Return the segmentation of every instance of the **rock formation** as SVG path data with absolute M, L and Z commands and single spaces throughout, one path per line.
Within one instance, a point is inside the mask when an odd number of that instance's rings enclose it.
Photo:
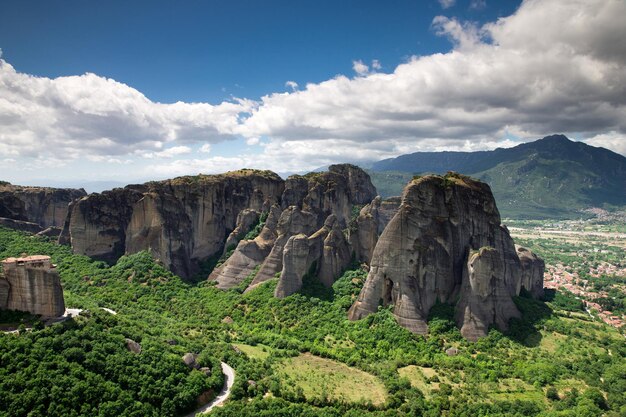
M 246 208 L 260 212 L 279 201 L 284 188 L 284 181 L 277 175 L 269 171 L 241 170 L 218 175 L 205 175 L 191 176 L 127 187 L 87 196 L 75 202 L 71 208 L 59 241 L 71 244 L 73 252 L 108 261 L 114 261 L 124 254 L 147 250 L 173 272 L 183 277 L 190 277 L 197 270 L 198 262 L 205 260 L 223 250 L 226 237 L 235 229 L 239 213 Z
M 378 196 L 370 203 L 362 208 L 357 218 L 352 223 L 350 229 L 350 240 L 355 253 L 356 259 L 362 262 L 369 263 L 379 236 L 396 212 L 400 204 L 400 198 L 394 197 L 384 200 Z
M 221 267 L 214 270 L 209 279 L 218 283 L 218 288 L 226 289 L 240 284 L 258 268 L 249 290 L 268 280 L 281 275 L 276 295 L 282 297 L 292 293 L 301 287 L 301 280 L 313 263 L 321 281 L 330 286 L 350 262 L 353 251 L 345 237 L 343 231 L 351 222 L 353 208 L 370 202 L 376 195 L 368 175 L 358 167 L 351 165 L 332 165 L 327 172 L 310 173 L 304 176 L 296 175 L 289 177 L 285 182 L 284 191 L 280 199 L 280 205 L 272 208 L 261 234 L 253 240 L 240 242 L 234 252 Z
M 522 277 L 520 286 L 530 293 L 533 297 L 538 299 L 543 297 L 544 293 L 543 284 L 545 265 L 544 261 L 538 257 L 528 249 L 518 245 L 514 245 L 521 264 L 522 269 L 521 273 Z
M 51 226 L 55 226 L 59 227 L 63 226 L 68 210 L 68 204 L 73 201 L 86 195 L 86 192 L 82 189 L 67 189 L 40 187 L 19 186 L 3 183 L 0 187 L 0 217 L 24 222 L 37 223 L 43 229 Z
M 5 309 L 23 311 L 46 317 L 57 317 L 63 315 L 65 311 L 64 298 L 59 276 L 55 266 L 51 264 L 50 257 L 41 255 L 19 258 L 8 258 L 2 262 L 4 277 L 0 277 L 0 309 Z
M 278 284 L 275 291 L 275 297 L 282 298 L 301 290 L 303 279 L 307 273 L 314 275 L 324 284 L 330 287 L 334 281 L 349 264 L 351 259 L 350 249 L 341 229 L 338 220 L 334 215 L 330 215 L 322 228 L 308 237 L 304 233 L 289 237 L 283 249 L 283 265 Z
M 505 281 L 506 273 L 504 269 L 503 256 L 498 250 L 490 247 L 483 247 L 476 251 L 470 251 L 466 266 L 463 270 L 463 274 L 460 297 L 456 310 L 456 321 L 464 338 L 474 341 L 487 334 L 491 324 L 500 329 L 507 329 L 509 318 L 521 316 L 512 299 L 510 291 Z
M 450 173 L 444 177 L 428 176 L 411 181 L 405 189 L 400 207 L 379 238 L 371 258 L 369 274 L 361 293 L 349 312 L 349 319 L 356 320 L 376 311 L 379 305 L 393 305 L 393 312 L 399 324 L 417 334 L 426 334 L 428 330 L 426 321 L 431 307 L 437 302 L 457 304 L 456 319 L 466 337 L 473 340 L 485 334 L 489 326 L 494 325 L 504 330 L 510 318 L 520 316 L 511 297 L 518 294 L 521 287 L 523 270 L 512 240 L 506 228 L 502 226 L 492 193 L 487 185 L 458 174 Z M 535 282 L 535 288 L 543 285 Z

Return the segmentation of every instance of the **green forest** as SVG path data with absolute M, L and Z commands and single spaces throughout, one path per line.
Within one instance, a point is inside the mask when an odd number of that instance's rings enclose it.
M 218 362 L 224 361 L 236 370 L 235 386 L 226 405 L 211 412 L 215 416 L 626 416 L 626 343 L 616 330 L 578 314 L 576 300 L 568 294 L 551 294 L 544 303 L 520 296 L 515 300 L 524 318 L 512 321 L 507 334 L 494 330 L 474 344 L 463 339 L 453 321 L 453 307 L 441 304 L 431 310 L 428 337 L 417 336 L 397 325 L 388 307 L 355 323 L 347 320 L 347 312 L 368 274 L 356 264 L 329 289 L 312 277 L 307 277 L 301 292 L 280 300 L 273 297 L 276 279 L 246 293 L 243 286 L 222 292 L 206 281 L 190 285 L 168 271 L 145 252 L 123 257 L 113 266 L 71 253 L 70 248 L 40 237 L 0 228 L 0 258 L 36 253 L 50 255 L 60 271 L 67 307 L 84 309 L 79 317 L 46 327 L 34 317 L 4 312 L 0 318 L 4 325 L 20 323 L 18 333 L 0 333 L 0 416 L 180 416 L 196 407 L 198 397 L 215 394 L 224 383 Z M 207 374 L 186 366 L 181 359 L 186 352 L 197 353 L 199 365 L 211 369 Z M 142 353 L 133 353 L 126 348 L 126 338 L 141 343 Z M 109 314 L 101 308 L 113 309 L 118 315 Z

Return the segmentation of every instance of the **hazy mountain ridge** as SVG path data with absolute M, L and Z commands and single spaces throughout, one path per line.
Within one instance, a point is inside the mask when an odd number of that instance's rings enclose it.
M 452 170 L 473 176 L 489 183 L 504 216 L 526 218 L 578 217 L 581 210 L 591 207 L 609 207 L 626 205 L 626 158 L 607 149 L 590 146 L 581 142 L 575 142 L 562 135 L 552 135 L 539 140 L 504 149 L 500 148 L 493 151 L 467 152 L 418 152 L 380 161 L 371 166 L 372 180 L 381 195 L 393 195 L 397 188 L 394 178 L 404 182 L 403 173 L 418 174 L 428 172 L 441 173 Z M 394 171 L 392 176 L 386 171 Z

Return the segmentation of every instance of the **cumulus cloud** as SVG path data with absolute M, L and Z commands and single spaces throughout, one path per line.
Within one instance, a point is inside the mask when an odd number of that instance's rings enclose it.
M 298 83 L 297 83 L 294 81 L 287 81 L 285 84 L 285 86 L 293 91 L 294 91 L 298 89 Z
M 480 26 L 441 15 L 433 19 L 431 31 L 452 41 L 450 52 L 412 57 L 389 72 L 383 72 L 379 62 L 353 61 L 356 77 L 342 76 L 300 87 L 287 81 L 288 92 L 270 94 L 257 101 L 241 99 L 214 105 L 203 103 L 157 104 L 127 85 L 92 74 L 52 79 L 17 73 L 10 65 L 0 59 L 0 158 L 62 161 L 87 155 L 121 161 L 144 154 L 163 159 L 159 165 L 164 174 L 211 172 L 245 166 L 286 171 L 302 171 L 335 162 L 373 160 L 421 150 L 480 150 L 516 144 L 504 138 L 534 139 L 557 132 L 573 135 L 590 143 L 626 154 L 626 34 L 626 3 L 622 0 L 526 0 L 513 15 Z M 227 158 L 211 153 L 211 157 L 195 159 L 185 150 L 201 143 L 200 153 L 211 152 L 211 144 L 240 137 L 250 146 L 260 145 L 252 155 L 242 147 L 240 156 Z
M 450 52 L 412 58 L 389 73 L 369 73 L 368 65 L 356 60 L 353 67 L 360 77 L 352 78 L 339 76 L 291 94 L 274 94 L 266 96 L 238 130 L 245 135 L 265 136 L 284 143 L 319 141 L 318 152 L 329 152 L 332 144 L 350 149 L 369 149 L 373 158 L 385 155 L 369 144 L 387 142 L 386 152 L 393 154 L 405 150 L 457 149 L 465 147 L 468 140 L 477 150 L 487 142 L 500 142 L 512 132 L 523 140 L 561 132 L 591 137 L 606 131 L 626 132 L 626 43 L 617 40 L 626 38 L 626 27 L 622 18 L 626 13 L 626 3 L 620 0 L 572 1 L 533 0 L 524 2 L 513 15 L 480 27 L 451 18 L 435 17 L 432 29 L 439 35 L 449 37 L 455 46 Z
M 613 131 L 605 133 L 599 134 L 585 140 L 586 143 L 593 146 L 601 147 L 609 149 L 617 153 L 621 153 L 622 155 L 626 155 L 626 134 Z
M 362 76 L 366 76 L 369 72 L 369 66 L 365 64 L 360 60 L 355 60 L 357 61 L 353 61 L 353 65 L 352 67 L 356 74 Z
M 175 147 L 168 148 L 158 152 L 147 152 L 149 153 L 142 152 L 138 152 L 140 156 L 150 159 L 157 158 L 171 158 L 191 153 L 192 149 L 187 146 L 173 146 Z M 199 151 L 203 152 L 203 148 L 208 145 L 204 145 Z M 210 144 L 209 147 L 210 150 Z
M 181 143 L 201 141 L 215 142 L 232 138 L 232 132 L 239 122 L 240 115 L 250 110 L 254 103 L 250 101 L 242 100 L 212 105 L 204 103 L 182 103 L 165 104 L 153 102 L 138 91 L 124 84 L 89 73 L 79 76 L 60 77 L 53 79 L 19 73 L 7 62 L 0 59 L 0 154 L 36 157 L 43 155 L 53 155 L 61 159 L 73 159 L 89 155 L 111 156 L 131 154 L 136 151 L 146 152 L 161 150 L 165 143 Z M 182 150 L 179 144 L 174 152 Z

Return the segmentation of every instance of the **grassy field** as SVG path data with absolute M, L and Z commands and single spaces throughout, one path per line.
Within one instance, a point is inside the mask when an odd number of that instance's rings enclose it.
M 238 349 L 249 357 L 253 359 L 257 359 L 264 360 L 270 356 L 271 348 L 260 344 L 255 346 L 244 344 L 238 343 L 234 343 L 231 345 Z
M 282 375 L 285 381 L 289 381 L 301 389 L 308 400 L 315 398 L 324 398 L 354 402 L 370 402 L 375 405 L 380 405 L 386 401 L 387 393 L 381 381 L 372 375 L 339 362 L 304 353 L 296 357 L 287 359 L 277 366 L 277 372 Z

